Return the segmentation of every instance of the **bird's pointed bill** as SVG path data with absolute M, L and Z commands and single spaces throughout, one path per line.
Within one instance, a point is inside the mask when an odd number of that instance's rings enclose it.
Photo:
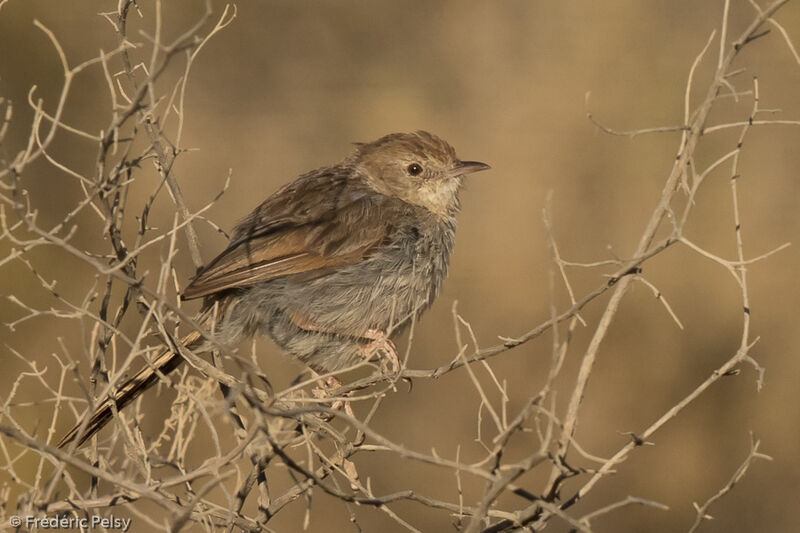
M 453 169 L 453 173 L 457 175 L 461 175 L 473 173 L 491 169 L 491 166 L 485 163 L 477 161 L 457 161 Z

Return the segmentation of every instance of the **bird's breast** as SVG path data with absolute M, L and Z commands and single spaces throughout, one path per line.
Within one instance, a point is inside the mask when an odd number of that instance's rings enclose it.
M 293 297 L 285 303 L 296 312 L 308 316 L 322 327 L 359 336 L 368 329 L 399 330 L 410 324 L 412 317 L 421 313 L 430 306 L 440 291 L 447 273 L 450 255 L 453 248 L 455 222 L 442 222 L 438 219 L 408 217 L 395 226 L 388 239 L 361 262 L 342 268 L 331 274 L 291 289 Z

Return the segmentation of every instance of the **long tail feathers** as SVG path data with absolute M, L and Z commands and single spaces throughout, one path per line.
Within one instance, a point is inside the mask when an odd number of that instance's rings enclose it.
M 106 425 L 113 417 L 112 400 L 118 410 L 120 410 L 137 398 L 142 393 L 157 383 L 160 378 L 159 374 L 167 375 L 183 363 L 183 357 L 175 350 L 170 349 L 163 352 L 154 359 L 151 363 L 125 382 L 114 394 L 113 400 L 107 398 L 96 408 L 87 422 L 81 421 L 66 434 L 59 443 L 58 447 L 63 448 L 78 437 L 80 446 Z M 188 349 L 196 348 L 202 341 L 201 335 L 197 332 L 191 332 L 180 341 Z

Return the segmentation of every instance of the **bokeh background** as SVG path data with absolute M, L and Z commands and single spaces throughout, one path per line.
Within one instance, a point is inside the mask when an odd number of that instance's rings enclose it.
M 456 247 L 444 293 L 417 327 L 410 366 L 425 369 L 448 362 L 457 351 L 450 310 L 454 300 L 484 347 L 525 332 L 549 317 L 551 263 L 541 213 L 551 192 L 555 236 L 565 259 L 588 262 L 630 255 L 657 200 L 677 150 L 679 134 L 616 137 L 601 133 L 586 118 L 585 94 L 596 119 L 613 128 L 630 129 L 682 123 L 684 87 L 690 64 L 721 20 L 723 1 L 669 0 L 559 3 L 524 0 L 458 2 L 321 0 L 241 2 L 235 22 L 204 47 L 191 73 L 183 144 L 198 150 L 179 157 L 176 169 L 190 208 L 197 209 L 215 197 L 231 168 L 232 186 L 207 215 L 226 230 L 273 190 L 302 172 L 337 161 L 351 151 L 350 142 L 372 140 L 388 132 L 427 129 L 452 142 L 461 158 L 487 161 L 494 170 L 474 176 L 465 188 Z M 671 511 L 628 507 L 594 523 L 596 531 L 671 531 L 687 529 L 694 517 L 693 501 L 704 501 L 724 485 L 747 454 L 751 430 L 774 461 L 757 461 L 740 484 L 713 508 L 703 531 L 797 531 L 800 527 L 800 363 L 797 346 L 798 270 L 800 127 L 756 127 L 749 134 L 741 162 L 740 198 L 746 254 L 753 257 L 790 240 L 795 246 L 749 268 L 753 332 L 761 338 L 752 353 L 766 369 L 765 388 L 758 393 L 752 367 L 722 381 L 655 436 L 655 445 L 638 449 L 572 511 L 577 515 L 631 495 L 662 501 Z M 645 265 L 645 274 L 666 297 L 686 328 L 680 331 L 646 287 L 637 284 L 626 297 L 602 349 L 582 407 L 577 438 L 590 453 L 608 457 L 627 441 L 623 431 L 640 431 L 690 391 L 737 349 L 742 331 L 739 287 L 723 268 L 678 245 Z M 116 2 L 11 0 L 0 9 L 0 95 L 15 102 L 15 117 L 1 157 L 9 159 L 27 142 L 32 112 L 24 102 L 32 85 L 52 113 L 62 80 L 58 58 L 46 36 L 32 25 L 35 18 L 56 33 L 72 65 L 117 46 L 113 29 L 98 13 L 115 9 Z M 475 440 L 479 398 L 463 371 L 389 396 L 375 421 L 375 428 L 409 447 L 453 457 L 460 445 L 462 460 L 479 457 L 481 449 Z M 740 90 L 750 89 L 752 76 L 760 78 L 762 107 L 783 109 L 783 118 L 800 118 L 800 69 L 778 32 L 773 32 L 744 51 L 736 64 L 749 70 L 735 79 Z M 49 353 L 63 353 L 59 338 L 79 360 L 86 334 L 73 320 L 44 317 L 0 330 L 3 396 L 23 367 L 9 349 L 46 364 Z M 699 196 L 687 236 L 722 257 L 736 257 L 727 166 L 713 175 Z M 444 499 L 458 499 L 453 474 L 395 458 L 359 457 L 359 470 L 379 494 L 409 488 Z M 507 381 L 514 407 L 540 389 L 550 357 L 551 339 L 546 335 L 492 361 L 497 376 Z M 29 168 L 23 181 L 42 220 L 56 224 L 81 196 L 75 181 L 46 164 Z M 108 124 L 108 92 L 99 69 L 78 78 L 65 117 L 68 123 L 93 132 Z M 38 249 L 31 257 L 45 279 L 57 279 L 64 297 L 80 299 L 96 279 L 82 264 L 57 249 Z M 41 309 L 56 304 L 29 271 L 16 261 L 0 269 L 0 291 Z M 580 357 L 606 300 L 592 302 L 583 315 L 591 327 L 579 328 L 558 387 L 558 406 L 562 415 Z M 96 146 L 68 135 L 59 135 L 52 154 L 80 172 L 93 173 Z M 354 531 L 343 508 L 318 493 L 309 531 Z M 164 3 L 164 35 L 176 37 L 200 16 L 202 2 L 174 1 Z M 423 532 L 453 530 L 445 514 L 411 503 L 399 503 L 393 508 Z M 261 364 L 276 386 L 287 385 L 301 369 L 263 340 Z M 735 147 L 738 130 L 703 138 L 696 163 L 699 169 Z M 752 100 L 745 96 L 739 105 L 729 99 L 713 112 L 710 123 L 747 119 Z M 101 229 L 89 215 L 80 219 L 76 245 L 103 250 Z M 395 531 L 398 527 L 378 510 L 355 509 L 364 531 Z M 577 296 L 603 283 L 602 268 L 569 270 Z M 737 36 L 754 14 L 747 1 L 732 1 L 730 35 Z M 224 247 L 226 239 L 207 226 L 199 227 L 206 261 Z M 777 17 L 800 43 L 800 4 L 792 1 Z M 139 174 L 141 196 L 129 199 L 136 212 L 159 178 L 147 164 Z M 298 531 L 304 507 L 300 504 L 271 523 L 277 531 Z M 162 228 L 171 224 L 175 208 L 163 193 L 149 222 Z M 131 35 L 152 34 L 152 3 L 143 1 Z M 698 75 L 696 97 L 704 94 L 719 45 L 716 40 Z M 194 272 L 183 240 L 177 266 L 183 284 Z M 30 411 L 30 428 L 49 425 L 51 405 Z M 3 297 L 0 320 L 11 323 L 25 312 Z M 519 481 L 533 491 L 541 487 L 542 475 L 534 474 Z M 480 497 L 482 484 L 466 484 L 466 501 Z M 142 258 L 156 273 L 162 248 Z M 521 456 L 535 440 L 519 441 L 511 452 Z M 569 303 L 560 285 L 555 298 L 560 309 Z M 149 409 L 164 411 L 164 400 L 150 398 Z M 188 460 L 200 465 L 204 455 L 199 449 Z M 0 241 L 2 256 L 9 254 L 9 242 Z M 225 4 L 214 2 L 217 16 Z

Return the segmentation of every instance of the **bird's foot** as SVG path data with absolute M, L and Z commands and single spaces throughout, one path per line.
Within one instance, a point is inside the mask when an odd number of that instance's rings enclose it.
M 328 399 L 333 397 L 333 391 L 342 386 L 342 382 L 332 375 L 328 377 L 317 381 L 318 387 L 312 389 L 312 395 L 318 399 Z M 349 401 L 342 399 L 335 399 L 331 404 L 331 409 L 338 411 L 343 410 L 348 415 L 355 418 L 355 414 Z M 332 417 L 328 417 L 329 421 Z
M 396 346 L 384 331 L 375 329 L 369 329 L 363 334 L 363 338 L 369 340 L 370 342 L 361 346 L 361 354 L 366 360 L 370 360 L 374 355 L 378 354 L 382 366 L 387 366 L 386 370 L 394 374 L 398 374 L 401 369 L 401 365 Z

